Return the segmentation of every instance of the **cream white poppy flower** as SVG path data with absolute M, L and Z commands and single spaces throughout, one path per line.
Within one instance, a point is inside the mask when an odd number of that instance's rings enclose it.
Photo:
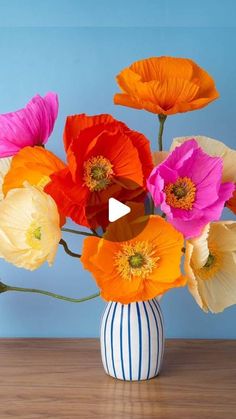
M 168 156 L 169 152 L 167 151 L 154 151 L 152 154 L 152 158 L 154 166 L 156 166 L 163 162 Z
M 46 261 L 52 266 L 57 250 L 58 244 L 61 238 L 60 222 L 57 207 L 53 199 L 48 195 L 39 189 L 28 184 L 23 188 L 12 189 L 0 203 L 0 257 L 13 264 L 19 267 L 31 270 L 37 269 Z
M 174 138 L 170 150 L 172 151 L 175 147 L 192 138 L 196 140 L 201 148 L 208 154 L 212 156 L 217 156 L 223 158 L 223 182 L 230 181 L 236 182 L 236 169 L 235 171 L 236 163 L 236 151 L 228 147 L 223 143 L 215 139 L 204 136 L 190 136 L 186 137 L 180 137 Z
M 210 311 L 214 313 L 221 312 L 226 308 L 236 303 L 236 222 L 228 221 L 216 222 L 207 225 L 203 231 L 202 235 L 194 239 L 186 241 L 186 248 L 184 268 L 188 278 L 188 286 L 191 293 L 200 307 L 205 311 Z
M 4 180 L 5 176 L 8 172 L 10 168 L 12 157 L 7 157 L 9 158 L 1 158 L 0 161 L 0 202 L 4 197 L 2 190 Z

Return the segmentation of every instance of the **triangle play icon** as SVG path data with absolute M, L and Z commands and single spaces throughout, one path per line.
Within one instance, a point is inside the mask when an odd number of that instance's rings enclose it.
M 131 212 L 131 208 L 128 206 L 119 201 L 114 198 L 109 198 L 108 209 L 108 214 L 109 222 L 113 222 L 121 218 Z

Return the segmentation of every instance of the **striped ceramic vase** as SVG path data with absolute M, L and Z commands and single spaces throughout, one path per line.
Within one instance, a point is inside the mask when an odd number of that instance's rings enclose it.
M 131 303 L 126 305 L 114 302 L 109 302 L 103 315 L 101 326 L 101 350 L 103 366 L 107 374 L 119 379 L 132 381 L 133 380 L 146 380 L 156 376 L 159 374 L 162 362 L 164 349 L 164 343 L 163 320 L 161 310 L 157 301 L 155 299 L 143 302 Z

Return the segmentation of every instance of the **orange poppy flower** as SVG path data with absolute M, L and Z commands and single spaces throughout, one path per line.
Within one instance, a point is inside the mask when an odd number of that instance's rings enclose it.
M 130 130 L 126 125 L 109 115 L 88 116 L 82 115 L 68 116 L 64 132 L 64 142 L 67 155 L 68 167 L 51 175 L 51 181 L 44 190 L 51 195 L 57 203 L 60 210 L 64 215 L 70 217 L 78 224 L 93 228 L 100 226 L 104 228 L 108 225 L 108 211 L 107 206 L 109 197 L 113 197 L 123 202 L 137 200 L 141 200 L 146 186 L 146 179 L 149 175 L 153 167 L 152 158 L 148 140 L 140 133 Z
M 117 77 L 117 82 L 123 92 L 114 96 L 114 103 L 116 104 L 138 109 L 143 109 L 156 114 L 168 115 L 200 109 L 219 97 L 219 95 L 216 89 L 213 78 L 193 61 L 189 59 L 170 57 L 153 57 L 147 59 L 141 60 L 134 63 L 129 67 L 124 69 Z
M 125 217 L 112 224 L 110 224 L 104 238 L 92 237 L 86 238 L 84 242 L 81 260 L 85 268 L 91 272 L 101 290 L 101 296 L 108 301 L 116 301 L 125 304 L 137 301 L 143 301 L 154 298 L 172 288 L 185 285 L 186 279 L 181 275 L 180 266 L 182 253 L 182 249 L 184 242 L 182 234 L 178 232 L 168 223 L 162 218 L 158 216 L 146 216 L 135 219 L 131 222 Z M 140 233 L 140 228 L 139 224 L 145 222 L 145 227 Z M 138 228 L 139 234 L 135 235 Z
M 22 149 L 13 157 L 10 168 L 4 179 L 3 188 L 3 192 L 5 196 L 9 190 L 16 188 L 22 187 L 24 182 L 26 181 L 32 185 L 41 187 L 43 189 L 46 184 L 50 181 L 50 175 L 54 172 L 62 169 L 66 167 L 64 163 L 55 155 L 51 152 L 39 146 L 33 147 L 29 146 Z
M 236 216 L 236 188 L 235 190 L 231 199 L 227 201 L 226 205 Z M 234 186 L 236 187 L 236 185 Z

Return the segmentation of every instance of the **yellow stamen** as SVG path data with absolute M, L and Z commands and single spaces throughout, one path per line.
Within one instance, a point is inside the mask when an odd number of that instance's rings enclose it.
M 84 163 L 84 183 L 92 192 L 96 191 L 100 191 L 106 189 L 108 185 L 112 184 L 112 176 L 114 173 L 112 169 L 113 166 L 109 160 L 102 156 L 95 156 L 97 157 L 92 157 Z
M 191 210 L 193 206 L 195 199 L 196 191 L 196 187 L 190 178 L 186 177 L 178 178 L 175 183 L 170 183 L 165 187 L 164 191 L 166 195 L 166 200 L 167 204 L 174 208 L 178 208 L 187 210 Z
M 155 248 L 152 244 L 147 241 L 136 241 L 138 242 L 126 243 L 121 246 L 121 250 L 116 254 L 115 259 L 115 266 L 119 274 L 122 278 L 130 281 L 135 277 L 142 277 L 142 279 L 147 278 L 156 267 L 157 263 L 160 258 L 156 254 Z
M 220 269 L 222 261 L 222 255 L 214 244 L 209 244 L 209 255 L 207 260 L 204 266 L 198 269 L 194 269 L 195 274 L 201 279 L 204 280 L 208 280 L 213 278 L 218 270 Z
M 40 243 L 42 235 L 41 231 L 41 227 L 34 221 L 33 221 L 30 226 L 26 233 L 26 242 L 28 245 L 34 249 L 40 249 L 41 247 L 41 243 Z

